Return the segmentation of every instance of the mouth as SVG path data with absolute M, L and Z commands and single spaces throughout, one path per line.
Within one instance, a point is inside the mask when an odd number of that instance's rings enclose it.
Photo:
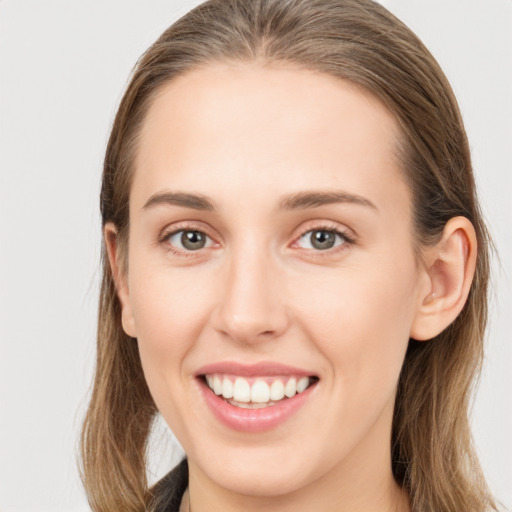
M 259 409 L 276 406 L 283 401 L 302 393 L 319 380 L 317 376 L 272 376 L 248 377 L 216 373 L 200 375 L 200 377 L 206 385 L 214 394 L 223 399 L 232 406 L 247 409 Z
M 311 401 L 320 380 L 318 376 L 303 370 L 275 363 L 263 363 L 252 365 L 245 365 L 229 362 L 210 365 L 196 372 L 196 380 L 207 408 L 220 423 L 232 430 L 254 433 L 269 431 L 284 423 L 301 409 L 303 405 Z

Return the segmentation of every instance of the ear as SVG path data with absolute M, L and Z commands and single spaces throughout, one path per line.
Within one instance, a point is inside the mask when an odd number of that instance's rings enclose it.
M 114 224 L 110 222 L 104 226 L 104 238 L 109 262 L 116 288 L 117 293 L 121 306 L 121 317 L 123 329 L 128 336 L 136 337 L 136 332 L 129 292 L 127 274 L 125 265 L 121 265 L 122 258 L 120 253 L 118 233 Z
M 427 248 L 424 252 L 424 268 L 420 271 L 424 272 L 424 285 L 420 293 L 418 309 L 411 330 L 410 337 L 417 340 L 428 340 L 438 335 L 454 321 L 463 308 L 469 293 L 476 266 L 477 242 L 474 227 L 466 217 L 454 217 L 448 221 L 443 231 L 442 239 L 434 246 Z

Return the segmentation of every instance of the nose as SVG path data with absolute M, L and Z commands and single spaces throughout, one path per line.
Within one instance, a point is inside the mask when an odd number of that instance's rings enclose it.
M 226 337 L 237 342 L 248 344 L 253 344 L 278 338 L 286 331 L 289 325 L 289 316 L 283 296 L 284 292 L 282 274 L 270 255 L 256 248 L 247 247 L 232 254 L 222 272 L 222 284 L 216 310 L 214 314 L 214 326 L 216 330 Z

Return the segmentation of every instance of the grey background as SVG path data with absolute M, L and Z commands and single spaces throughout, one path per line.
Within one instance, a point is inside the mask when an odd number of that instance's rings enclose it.
M 77 436 L 87 397 L 94 358 L 94 346 L 99 267 L 100 220 L 97 209 L 101 163 L 110 124 L 131 69 L 139 55 L 172 21 L 200 2 L 188 0 L 49 0 L 0 0 L 0 512 L 68 512 L 88 510 L 76 469 Z M 476 442 L 491 488 L 509 509 L 512 505 L 512 352 L 511 345 L 512 319 L 512 207 L 512 0 L 387 0 L 384 4 L 417 32 L 438 59 L 452 83 L 461 106 L 473 152 L 476 174 L 484 209 L 500 255 L 502 268 L 495 263 L 494 292 L 485 369 L 476 399 L 473 420 Z M 154 479 L 169 466 L 169 458 L 176 455 L 163 430 L 155 439 Z

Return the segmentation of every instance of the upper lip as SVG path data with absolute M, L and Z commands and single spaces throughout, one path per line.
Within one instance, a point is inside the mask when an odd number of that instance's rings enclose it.
M 268 361 L 259 362 L 254 364 L 248 364 L 230 361 L 224 361 L 206 365 L 202 367 L 195 372 L 195 376 L 218 374 L 224 374 L 235 375 L 245 377 L 274 376 L 316 376 L 315 372 L 310 371 L 276 362 Z

